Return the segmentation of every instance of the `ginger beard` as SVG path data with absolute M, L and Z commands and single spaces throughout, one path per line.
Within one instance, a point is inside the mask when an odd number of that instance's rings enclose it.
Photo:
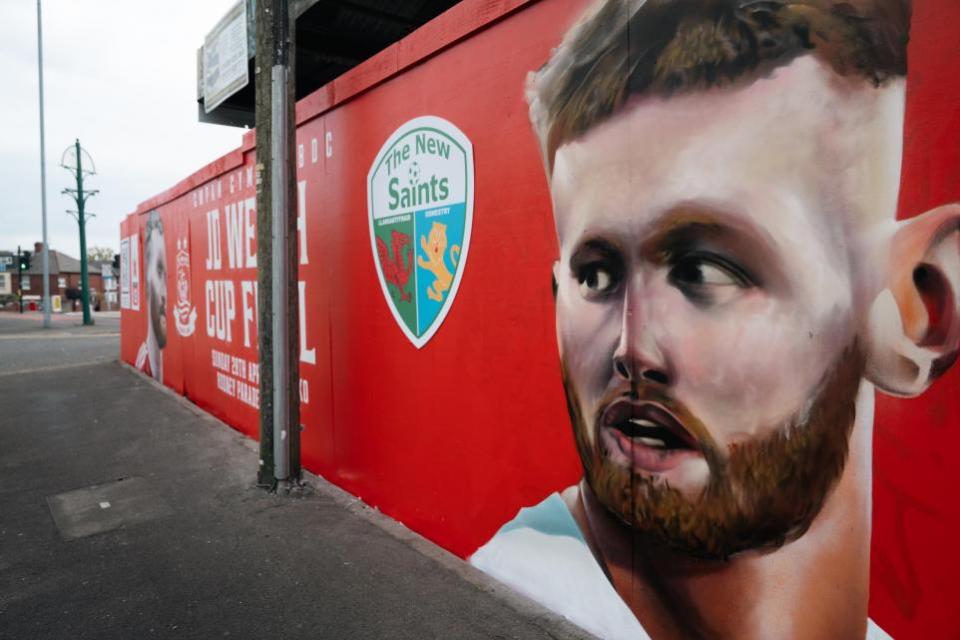
M 776 548 L 801 536 L 808 529 L 843 472 L 856 411 L 856 399 L 865 364 L 864 355 L 855 340 L 833 363 L 814 390 L 809 400 L 768 436 L 730 446 L 727 452 L 719 450 L 709 435 L 709 429 L 667 393 L 640 386 L 603 398 L 590 426 L 585 422 L 575 390 L 568 376 L 566 362 L 562 363 L 564 385 L 577 447 L 588 484 L 601 504 L 641 539 L 697 558 L 723 560 L 745 550 Z M 613 463 L 599 432 L 603 410 L 613 401 L 626 396 L 636 401 L 658 403 L 673 414 L 693 436 L 709 467 L 709 479 L 700 497 L 690 499 L 655 475 L 640 475 L 631 468 Z M 593 441 L 586 437 L 589 429 L 593 429 Z
M 157 342 L 157 346 L 161 349 L 165 348 L 167 341 L 165 310 L 165 301 L 160 300 L 160 296 L 156 295 L 151 287 L 150 319 L 152 326 L 154 335 Z

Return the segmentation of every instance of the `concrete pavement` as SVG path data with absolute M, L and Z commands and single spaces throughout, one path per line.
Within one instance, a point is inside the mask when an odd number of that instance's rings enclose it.
M 116 362 L 117 339 L 105 322 L 93 331 L 67 323 L 54 329 L 68 335 L 59 338 L 0 315 L 0 379 L 0 638 L 394 638 L 579 638 L 587 635 L 562 619 L 483 576 L 458 559 L 315 477 L 300 496 L 278 497 L 254 487 L 256 452 L 253 442 Z M 60 365 L 50 366 L 47 349 L 62 349 Z

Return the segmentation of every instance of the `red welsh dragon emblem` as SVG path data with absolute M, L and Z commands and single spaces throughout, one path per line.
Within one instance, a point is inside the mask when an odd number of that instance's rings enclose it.
M 390 257 L 390 250 L 382 238 L 376 237 L 377 250 L 384 278 L 388 284 L 395 286 L 399 292 L 401 301 L 410 302 L 411 294 L 405 290 L 413 269 L 413 250 L 411 236 L 395 230 L 391 230 L 391 245 L 393 257 Z

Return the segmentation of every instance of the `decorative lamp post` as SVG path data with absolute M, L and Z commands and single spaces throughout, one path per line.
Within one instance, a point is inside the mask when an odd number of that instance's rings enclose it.
M 95 166 L 92 159 L 87 151 L 81 147 L 78 138 L 74 144 L 66 149 L 62 156 L 60 165 L 75 174 L 77 189 L 64 189 L 62 193 L 70 195 L 74 200 L 77 206 L 77 210 L 67 212 L 75 217 L 79 226 L 81 273 L 81 294 L 83 314 L 83 325 L 94 325 L 90 311 L 87 254 L 85 232 L 86 219 L 95 215 L 89 213 L 85 214 L 86 199 L 96 194 L 99 190 L 92 190 L 84 191 L 83 180 L 85 175 L 96 175 Z

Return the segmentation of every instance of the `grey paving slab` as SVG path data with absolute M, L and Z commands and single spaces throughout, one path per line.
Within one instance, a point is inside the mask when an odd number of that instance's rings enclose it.
M 150 521 L 172 514 L 172 510 L 165 500 L 154 488 L 149 481 L 138 477 L 131 477 L 70 491 L 47 497 L 47 503 L 54 521 L 63 537 L 69 539 L 80 538 L 122 527 Z

